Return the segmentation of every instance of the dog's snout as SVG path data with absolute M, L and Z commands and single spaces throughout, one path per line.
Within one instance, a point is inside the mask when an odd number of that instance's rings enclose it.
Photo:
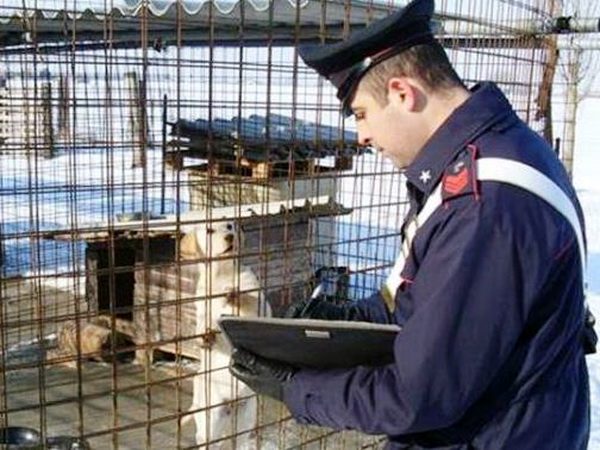
M 226 242 L 231 244 L 232 243 L 234 242 L 234 238 L 235 238 L 234 234 L 227 234 L 225 237 Z

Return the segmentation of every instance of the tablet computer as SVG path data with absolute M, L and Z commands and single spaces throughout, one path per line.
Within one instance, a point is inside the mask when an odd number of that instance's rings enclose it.
M 334 321 L 307 319 L 297 319 L 221 316 L 217 323 L 233 347 L 245 349 L 263 357 L 280 361 L 300 367 L 317 368 L 332 368 L 351 367 L 359 365 L 383 365 L 393 362 L 393 343 L 400 329 L 398 325 L 379 324 L 363 322 Z

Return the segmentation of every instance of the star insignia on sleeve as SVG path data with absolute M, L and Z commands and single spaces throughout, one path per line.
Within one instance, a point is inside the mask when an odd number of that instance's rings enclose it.
M 420 175 L 419 177 L 420 181 L 424 184 L 427 184 L 431 179 L 431 171 L 429 170 L 423 170 Z

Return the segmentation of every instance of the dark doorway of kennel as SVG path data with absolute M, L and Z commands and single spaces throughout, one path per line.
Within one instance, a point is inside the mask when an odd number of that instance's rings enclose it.
M 86 299 L 90 310 L 99 313 L 115 313 L 117 317 L 129 320 L 133 320 L 134 272 L 134 268 L 136 256 L 136 244 L 132 241 L 115 241 L 113 247 L 107 242 L 92 242 L 87 244 L 85 252 L 86 262 Z

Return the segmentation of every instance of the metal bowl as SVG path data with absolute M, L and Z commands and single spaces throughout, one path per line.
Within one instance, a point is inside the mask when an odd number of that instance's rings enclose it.
M 45 449 L 52 450 L 90 450 L 89 444 L 83 439 L 71 436 L 55 436 L 47 439 Z
M 34 449 L 41 448 L 41 434 L 36 430 L 31 428 L 14 426 L 15 427 L 10 427 L 0 428 L 0 443 L 2 449 Z

